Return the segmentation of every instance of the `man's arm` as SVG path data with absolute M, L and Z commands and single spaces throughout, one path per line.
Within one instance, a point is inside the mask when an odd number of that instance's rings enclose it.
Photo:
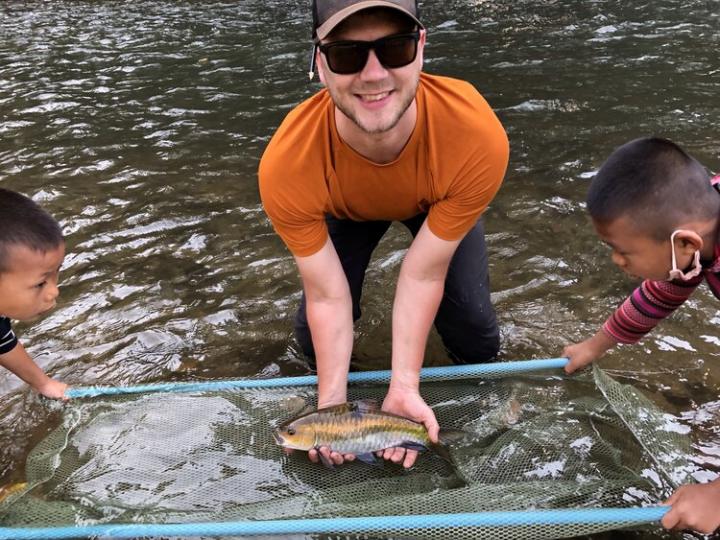
M 306 311 L 316 357 L 318 385 L 318 407 L 321 408 L 336 404 L 343 403 L 347 400 L 347 380 L 353 343 L 352 301 L 348 282 L 330 237 L 321 250 L 308 257 L 295 257 L 303 283 L 306 300 Z M 320 450 L 327 459 L 339 465 L 344 461 L 355 459 L 352 455 L 342 455 L 324 448 Z M 311 450 L 308 455 L 312 461 L 317 462 L 318 456 L 316 450 Z
M 35 391 L 49 398 L 58 399 L 66 399 L 64 393 L 67 388 L 66 384 L 52 379 L 46 375 L 42 369 L 32 360 L 20 342 L 10 351 L 0 356 L 0 365 L 6 368 L 32 387 Z
M 383 405 L 383 409 L 424 423 L 432 440 L 437 441 L 439 427 L 434 414 L 421 397 L 419 391 L 420 374 L 428 335 L 443 296 L 445 279 L 451 259 L 461 240 L 447 241 L 436 236 L 429 228 L 426 219 L 405 257 L 400 271 L 393 308 L 392 375 L 389 389 Z M 385 450 L 384 457 L 398 463 L 402 461 L 405 468 L 413 465 L 418 453 L 398 448 Z
M 318 377 L 318 404 L 320 408 L 346 401 L 347 379 L 353 342 L 352 302 L 348 283 L 340 262 L 331 240 L 328 238 L 324 246 L 315 254 L 305 257 L 295 257 L 303 283 L 307 306 L 306 311 L 316 357 Z

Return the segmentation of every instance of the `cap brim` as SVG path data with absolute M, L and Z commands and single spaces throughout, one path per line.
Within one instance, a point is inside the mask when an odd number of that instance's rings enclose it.
M 350 16 L 362 10 L 374 7 L 384 7 L 394 9 L 406 15 L 412 19 L 422 28 L 424 27 L 417 17 L 407 10 L 396 4 L 391 2 L 380 0 L 368 0 L 356 3 L 335 13 L 316 29 L 316 38 L 318 41 L 326 38 L 338 24 Z

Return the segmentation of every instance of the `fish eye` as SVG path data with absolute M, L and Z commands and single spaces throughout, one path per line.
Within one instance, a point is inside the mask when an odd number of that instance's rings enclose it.
M 294 428 L 288 428 L 287 430 L 287 434 L 293 436 L 291 435 L 295 435 L 296 431 Z

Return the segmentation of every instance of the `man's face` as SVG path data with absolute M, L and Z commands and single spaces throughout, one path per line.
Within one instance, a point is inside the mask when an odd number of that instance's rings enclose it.
M 422 65 L 425 34 L 423 29 L 418 46 L 417 56 L 413 62 L 403 67 L 394 69 L 386 68 L 379 62 L 374 50 L 370 51 L 367 63 L 360 72 L 346 75 L 336 74 L 329 69 L 324 54 L 318 51 L 317 63 L 321 80 L 327 88 L 337 108 L 344 115 L 362 131 L 369 134 L 385 133 L 394 128 L 412 103 L 415 97 Z M 353 16 L 339 33 L 323 43 L 348 40 L 372 41 L 391 35 L 406 32 L 405 28 L 392 21 L 376 15 L 360 15 Z
M 34 319 L 55 306 L 55 301 L 59 294 L 58 281 L 59 270 L 65 255 L 65 248 L 63 244 L 52 250 L 45 252 L 34 251 L 24 246 L 13 246 L 8 250 L 9 260 L 8 269 L 0 274 L 0 315 L 19 320 L 30 320 Z

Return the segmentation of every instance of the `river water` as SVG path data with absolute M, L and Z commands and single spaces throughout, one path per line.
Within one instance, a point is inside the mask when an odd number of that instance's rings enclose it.
M 15 327 L 37 362 L 55 376 L 76 385 L 304 374 L 308 371 L 292 340 L 292 318 L 301 290 L 293 260 L 271 228 L 259 204 L 256 171 L 264 147 L 288 110 L 320 88 L 306 81 L 309 55 L 309 3 L 301 0 L 47 2 L 7 1 L 0 6 L 0 185 L 31 195 L 61 221 L 68 245 L 58 309 L 40 321 Z M 674 139 L 713 171 L 720 169 L 718 136 L 720 69 L 719 1 L 593 2 L 509 0 L 450 0 L 421 4 L 428 31 L 425 71 L 469 79 L 494 107 L 510 135 L 512 155 L 505 183 L 486 215 L 492 286 L 503 338 L 502 360 L 558 356 L 565 344 L 589 336 L 635 284 L 616 269 L 590 227 L 583 204 L 589 181 L 611 149 L 634 137 L 656 134 Z M 693 430 L 699 480 L 712 479 L 720 469 L 720 333 L 720 305 L 703 286 L 682 309 L 641 344 L 613 351 L 601 364 L 615 376 L 641 389 Z M 379 247 L 369 273 L 355 351 L 359 368 L 387 368 L 393 286 L 408 239 L 402 228 L 394 228 Z M 54 414 L 12 376 L 0 374 L 0 484 L 21 479 L 26 452 L 55 424 Z M 445 363 L 438 337 L 431 335 L 426 365 Z

